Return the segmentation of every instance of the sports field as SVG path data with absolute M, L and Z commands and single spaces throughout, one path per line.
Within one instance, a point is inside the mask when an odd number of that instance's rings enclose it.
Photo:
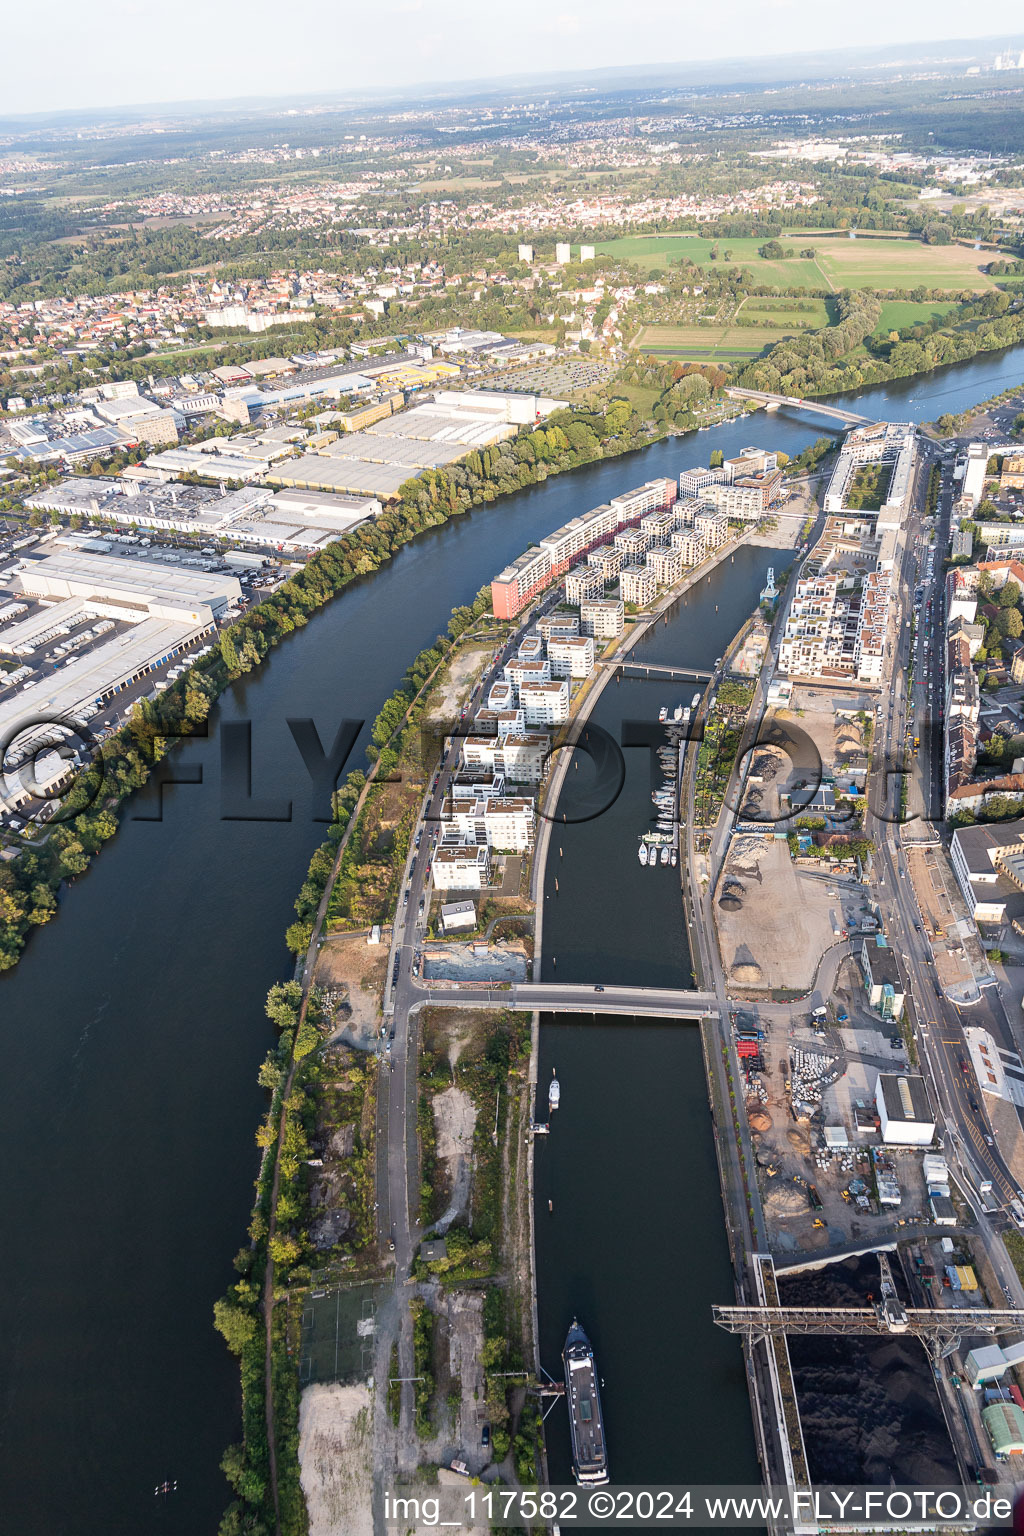
M 779 261 L 764 260 L 757 253 L 763 238 L 710 239 L 676 235 L 624 238 L 601 242 L 597 249 L 651 270 L 685 258 L 703 266 L 711 266 L 711 250 L 717 247 L 719 263 L 724 263 L 726 249 L 731 252 L 731 264 L 748 267 L 756 281 L 789 288 L 803 287 L 837 291 L 845 287 L 875 289 L 929 287 L 986 291 L 996 285 L 980 268 L 992 260 L 994 254 L 959 245 L 927 246 L 915 239 L 861 234 L 852 240 L 846 232 L 787 231 L 781 239 L 782 246 L 796 250 L 814 247 L 815 260 L 795 256 Z

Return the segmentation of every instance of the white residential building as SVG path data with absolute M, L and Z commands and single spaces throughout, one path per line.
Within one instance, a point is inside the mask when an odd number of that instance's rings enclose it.
M 700 563 L 705 555 L 705 543 L 703 534 L 692 528 L 684 528 L 673 533 L 671 540 L 672 546 L 678 551 L 681 563 L 685 566 L 692 566 Z
M 679 494 L 681 498 L 697 498 L 706 487 L 723 481 L 725 477 L 722 470 L 698 466 L 681 472 L 678 478 Z
M 527 725 L 557 725 L 565 722 L 569 716 L 569 683 L 566 678 L 555 681 L 532 682 L 524 683 L 520 688 L 520 703 L 524 713 Z
M 587 562 L 589 566 L 599 572 L 605 584 L 612 582 L 618 577 L 623 561 L 621 551 L 613 547 L 603 546 L 598 549 L 590 552 L 587 557 Z
M 550 665 L 546 659 L 524 660 L 513 658 L 503 669 L 504 678 L 514 686 L 520 694 L 524 685 L 549 682 L 551 677 Z
M 646 562 L 647 568 L 651 570 L 659 586 L 668 586 L 678 581 L 682 573 L 682 562 L 679 550 L 670 546 L 660 545 L 653 548 L 648 552 Z
M 565 574 L 565 597 L 568 604 L 579 605 L 589 598 L 599 598 L 603 596 L 605 585 L 605 578 L 601 569 L 594 565 L 584 564 L 576 567 Z
M 445 801 L 443 819 L 458 835 L 463 846 L 485 843 L 489 849 L 506 852 L 522 852 L 533 845 L 535 818 L 534 805 L 531 799 L 504 797 L 460 798 Z
M 553 638 L 570 638 L 580 633 L 580 622 L 578 617 L 564 614 L 556 614 L 538 621 L 537 630 L 546 643 Z
M 648 566 L 632 565 L 623 568 L 620 574 L 620 594 L 624 604 L 633 604 L 641 608 L 646 606 L 655 599 L 657 588 L 657 583 L 654 573 Z
M 580 610 L 580 626 L 583 633 L 592 636 L 597 641 L 603 642 L 620 637 L 624 628 L 624 605 L 622 599 L 595 599 L 582 603 Z
M 459 847 L 441 847 L 436 850 L 432 866 L 432 882 L 438 890 L 482 890 L 490 881 L 490 858 L 488 846 L 484 843 L 479 845 Z
M 725 544 L 729 539 L 728 519 L 725 513 L 721 511 L 700 510 L 695 514 L 693 526 L 696 532 L 703 536 L 706 551 L 710 553 Z
M 553 679 L 584 679 L 589 676 L 594 666 L 595 651 L 593 637 L 583 636 L 564 639 L 552 639 L 548 644 L 548 658 Z

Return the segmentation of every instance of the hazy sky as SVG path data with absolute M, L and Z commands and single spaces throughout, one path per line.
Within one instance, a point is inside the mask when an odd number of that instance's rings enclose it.
M 959 0 L 862 0 L 853 6 L 822 0 L 529 0 L 495 5 L 494 0 L 353 0 L 174 0 L 163 4 L 148 0 L 51 0 L 42 8 L 23 3 L 5 6 L 0 39 L 9 62 L 0 99 L 0 113 L 237 96 L 310 92 L 479 78 L 516 72 L 709 59 L 964 36 L 975 25 L 983 36 L 1017 32 L 1022 26 L 1021 0 L 991 0 L 971 18 Z

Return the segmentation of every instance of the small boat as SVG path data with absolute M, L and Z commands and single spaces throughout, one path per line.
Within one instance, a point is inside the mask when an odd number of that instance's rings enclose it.
M 698 708 L 701 698 L 700 692 L 696 692 L 693 696 L 691 702 L 691 710 Z
M 691 708 L 687 707 L 683 712 L 682 717 L 682 721 L 684 725 L 688 725 L 691 717 Z
M 669 865 L 669 849 L 667 846 L 663 845 L 661 850 L 660 861 L 663 866 Z
M 677 722 L 683 718 L 683 711 L 682 706 L 677 705 L 673 712 L 673 720 Z
M 549 1112 L 552 1112 L 559 1107 L 560 1097 L 560 1086 L 553 1067 L 552 1072 L 552 1079 L 549 1085 L 548 1098 L 548 1104 Z
M 638 852 L 638 856 L 642 865 L 647 865 L 649 856 L 649 851 L 646 842 L 641 842 Z
M 671 848 L 670 861 L 672 867 L 676 867 L 678 862 L 678 852 L 676 848 Z
M 668 714 L 667 706 L 662 706 L 659 711 L 659 722 L 665 722 Z

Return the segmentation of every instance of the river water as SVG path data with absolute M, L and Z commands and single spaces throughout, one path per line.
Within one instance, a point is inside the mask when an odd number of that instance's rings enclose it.
M 221 701 L 205 741 L 184 745 L 174 764 L 202 767 L 204 783 L 165 789 L 161 821 L 156 786 L 149 787 L 93 869 L 65 894 L 57 921 L 36 933 L 20 966 L 0 981 L 0 1156 L 5 1254 L 0 1270 L 0 1481 L 5 1536 L 197 1536 L 214 1531 L 229 1493 L 217 1466 L 224 1447 L 240 1434 L 237 1372 L 211 1325 L 212 1303 L 231 1280 L 230 1253 L 243 1241 L 257 1163 L 253 1136 L 263 1104 L 254 1076 L 272 1036 L 261 1005 L 268 986 L 289 971 L 282 938 L 310 853 L 321 837 L 287 718 L 311 716 L 329 740 L 341 718 L 371 718 L 413 657 L 500 567 L 549 529 L 625 488 L 753 443 L 797 452 L 821 430 L 812 420 L 759 415 L 547 482 L 422 536 L 379 572 L 350 588 Z M 601 1262 L 650 1277 L 641 1302 L 680 1338 L 689 1334 L 688 1295 L 705 1316 L 707 1297 L 728 1286 L 709 1124 L 693 1031 L 612 1025 L 595 1033 L 590 1023 L 545 1029 L 544 1053 L 567 1077 L 557 1141 L 564 1163 L 551 1238 L 540 1232 L 544 1356 L 555 1365 L 566 1306 L 578 1307 L 616 1373 L 627 1351 L 605 1334 L 612 1324 L 571 1277 L 566 1216 L 578 1189 L 608 1179 L 596 1229 L 578 1232 Z M 701 1398 L 699 1419 L 677 1417 L 677 1377 L 657 1386 L 663 1432 L 646 1463 L 629 1446 L 616 1399 L 615 1472 L 666 1461 L 671 1437 L 682 1467 L 735 1448 L 746 1469 L 749 1439 L 736 1370 L 714 1339 L 692 1364 L 726 1372 Z M 689 968 L 660 869 L 637 888 L 635 851 L 621 872 L 605 864 L 599 874 L 608 914 L 623 923 L 615 955 L 634 949 L 667 976 Z M 222 723 L 252 720 L 254 795 L 292 801 L 291 821 L 223 820 L 217 764 Z M 927 380 L 910 389 L 924 416 L 957 409 L 1024 376 L 1024 348 L 955 370 L 963 389 L 951 399 L 949 371 L 934 380 L 942 404 L 926 410 Z M 619 1126 L 622 1172 L 594 1163 L 594 1121 L 578 1091 L 584 1056 L 593 1061 L 587 1089 L 594 1115 Z M 757 585 L 754 569 L 719 602 L 723 635 L 738 628 Z M 659 1101 L 682 1129 L 671 1168 L 648 1095 L 659 1083 Z M 590 972 L 587 952 L 560 938 L 552 953 Z M 152 1491 L 166 1479 L 177 1479 L 179 1492 L 164 1501 Z

